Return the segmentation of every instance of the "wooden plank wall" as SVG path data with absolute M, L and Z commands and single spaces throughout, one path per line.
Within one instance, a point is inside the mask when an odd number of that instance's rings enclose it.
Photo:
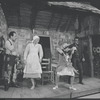
M 31 17 L 32 11 L 31 13 L 32 6 L 25 3 L 21 3 L 20 6 L 20 17 L 19 15 L 20 19 L 20 27 L 29 27 L 30 29 L 31 25 Z
M 82 17 L 81 22 L 78 22 L 76 19 L 76 15 L 71 13 L 67 10 L 64 12 L 60 10 L 61 11 L 57 11 L 55 8 L 54 11 L 49 7 L 47 10 L 42 4 L 43 9 L 39 8 L 39 5 L 33 4 L 35 3 L 30 4 L 25 2 L 20 2 L 20 3 L 15 5 L 11 5 L 7 6 L 6 15 L 7 23 L 9 28 L 7 29 L 10 30 L 18 30 L 18 34 L 20 33 L 19 37 L 20 36 L 22 36 L 22 39 L 20 39 L 20 43 L 17 43 L 17 47 L 19 47 L 18 51 L 23 51 L 25 46 L 23 48 L 22 44 L 23 46 L 26 42 L 25 41 L 29 40 L 32 36 L 33 35 L 32 31 L 33 29 L 38 33 L 36 34 L 42 35 L 49 36 L 51 37 L 52 49 L 52 54 L 53 58 L 58 58 L 58 55 L 56 51 L 56 47 L 60 44 L 61 44 L 65 42 L 72 43 L 75 36 L 76 26 L 78 26 L 79 23 L 81 23 L 81 29 L 79 33 L 77 34 L 79 37 L 83 37 L 94 34 L 100 34 L 100 27 L 99 29 L 100 23 L 100 17 L 97 16 L 92 14 L 88 14 Z M 27 40 L 27 37 L 24 37 L 25 35 L 29 37 Z M 21 56 L 23 53 L 24 52 L 20 52 Z M 22 35 L 20 35 L 24 33 L 26 34 Z M 91 66 L 92 64 L 92 59 L 91 61 Z M 21 49 L 22 47 L 23 49 L 23 50 Z M 36 11 L 35 9 L 36 7 Z M 22 45 L 19 45 L 20 44 Z
M 26 34 L 30 34 L 25 36 L 27 36 L 31 38 L 32 34 L 32 26 L 35 26 L 33 27 L 34 29 L 37 33 L 37 34 L 42 35 L 46 35 L 51 37 L 52 45 L 53 50 L 52 55 L 56 56 L 56 52 L 55 48 L 57 47 L 59 42 L 66 42 L 67 39 L 67 42 L 71 43 L 74 37 L 75 33 L 75 28 L 73 23 L 75 23 L 75 16 L 71 15 L 69 15 L 66 13 L 64 14 L 56 12 L 57 11 L 53 12 L 52 10 L 42 10 L 37 9 L 37 11 L 34 10 L 34 4 L 33 6 L 30 4 L 24 3 L 26 2 L 21 2 L 19 6 L 17 3 L 17 6 L 13 7 L 14 6 L 10 7 L 8 5 L 7 15 L 8 29 L 9 31 L 13 30 L 17 31 L 18 35 L 19 36 L 23 38 L 21 40 L 22 44 L 21 42 L 22 46 L 27 39 L 27 38 L 23 36 Z M 21 46 L 17 46 L 20 47 L 18 51 L 20 51 L 22 47 Z M 23 54 L 21 51 L 20 54 Z M 20 44 L 19 42 L 17 45 Z M 35 13 L 36 11 L 38 13 Z M 21 35 L 18 34 L 20 33 Z M 25 33 L 24 35 L 22 34 Z M 34 18 L 35 17 L 37 18 Z M 34 19 L 36 20 L 33 20 Z
M 3 36 L 6 40 L 7 38 L 7 34 L 6 36 L 7 32 L 7 28 L 8 30 L 6 19 L 2 8 L 0 4 L 0 37 Z
M 100 33 L 100 29 L 99 31 L 100 27 L 99 29 L 100 22 L 99 24 L 100 17 L 97 15 L 88 15 L 87 17 L 86 15 L 81 24 L 82 31 L 81 29 L 81 34 L 78 34 L 82 37 L 87 37 L 88 38 L 89 52 L 90 67 L 91 73 L 91 77 L 97 76 L 94 74 L 96 73 L 100 73 L 98 71 L 100 70 L 98 66 L 100 65 L 96 66 L 95 63 L 97 62 L 94 62 L 94 57 L 92 47 L 93 49 L 92 44 L 93 46 L 92 41 L 92 37 L 90 36 L 95 35 L 99 35 Z

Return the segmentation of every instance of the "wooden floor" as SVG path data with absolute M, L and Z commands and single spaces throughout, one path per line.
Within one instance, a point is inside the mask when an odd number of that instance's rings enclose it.
M 77 89 L 76 91 L 70 90 L 68 88 L 68 84 L 65 82 L 60 82 L 59 84 L 59 88 L 55 90 L 52 89 L 54 85 L 52 84 L 42 85 L 44 86 L 40 85 L 39 85 L 33 90 L 30 89 L 31 84 L 28 79 L 28 81 L 26 80 L 24 80 L 21 87 L 19 88 L 10 87 L 8 91 L 4 91 L 4 87 L 2 86 L 0 86 L 0 98 L 72 98 L 81 96 L 94 93 L 96 92 L 100 92 L 100 79 L 94 78 L 86 78 L 82 81 L 86 84 L 82 85 L 77 83 L 77 80 L 74 84 L 74 87 L 78 88 Z

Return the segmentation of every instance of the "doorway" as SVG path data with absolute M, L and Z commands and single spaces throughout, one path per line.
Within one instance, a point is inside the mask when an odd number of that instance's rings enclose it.
M 40 37 L 40 41 L 39 42 L 42 46 L 44 55 L 43 58 L 51 58 L 51 41 L 49 36 L 38 36 Z

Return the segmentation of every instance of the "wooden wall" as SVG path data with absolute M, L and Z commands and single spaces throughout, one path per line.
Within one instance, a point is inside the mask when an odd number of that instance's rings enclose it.
M 34 29 L 36 33 L 37 32 L 38 35 L 43 35 L 50 36 L 51 38 L 51 45 L 52 50 L 51 52 L 54 58 L 57 56 L 56 52 L 56 48 L 60 42 L 61 43 L 68 41 L 66 42 L 71 43 L 72 43 L 73 40 L 75 35 L 75 31 L 76 17 L 75 15 L 71 15 L 70 13 L 62 13 L 56 12 L 59 10 L 55 10 L 53 13 L 53 10 L 39 9 L 36 12 L 35 9 L 36 4 L 30 4 L 23 2 L 19 3 L 21 4 L 16 4 L 16 6 L 12 5 L 8 5 L 6 9 L 4 9 L 7 22 L 8 28 L 8 33 L 13 30 L 17 32 L 18 34 L 18 40 L 16 44 L 16 48 L 17 48 L 19 53 L 22 55 L 24 51 L 25 46 L 28 40 L 32 38 L 33 32 Z
M 60 45 L 65 42 L 70 43 L 72 43 L 74 38 L 76 35 L 76 34 L 80 37 L 87 37 L 94 34 L 100 34 L 100 17 L 96 15 L 84 13 L 83 15 L 83 12 L 79 13 L 74 10 L 71 10 L 59 7 L 53 7 L 49 6 L 45 3 L 41 2 L 42 3 L 34 2 L 29 2 L 31 3 L 24 1 L 26 2 L 21 1 L 16 3 L 17 2 L 10 4 L 10 3 L 4 6 L 3 7 L 3 8 L 7 22 L 8 30 L 9 33 L 11 30 L 15 30 L 18 34 L 18 40 L 16 43 L 16 48 L 18 49 L 18 53 L 21 55 L 23 55 L 24 50 L 25 46 L 27 43 L 32 37 L 34 35 L 33 30 L 39 35 L 51 36 L 51 45 L 52 51 L 51 49 L 52 57 L 53 58 L 58 59 L 58 55 L 56 51 L 56 47 L 59 45 Z M 90 55 L 89 53 L 92 69 L 93 70 L 92 60 L 92 48 L 90 44 L 90 37 L 88 42 L 89 46 L 89 52 L 91 51 Z
M 81 32 L 77 35 L 81 37 L 86 37 L 87 39 L 88 50 L 86 51 L 89 53 L 87 53 L 89 60 L 89 65 L 87 67 L 86 69 L 86 73 L 88 69 L 89 70 L 91 71 L 87 72 L 90 73 L 90 76 L 93 76 L 91 77 L 96 76 L 97 76 L 97 73 L 99 76 L 99 72 L 100 68 L 99 69 L 100 64 L 99 63 L 98 64 L 99 58 L 97 62 L 97 59 L 94 58 L 96 58 L 93 53 L 93 47 L 94 49 L 93 45 L 92 38 L 94 35 L 100 35 L 100 16 L 99 15 L 89 14 L 90 15 L 85 16 L 87 15 L 82 16 L 84 17 L 81 21 Z M 91 67 L 88 68 L 88 67 L 89 66 Z
M 92 43 L 92 40 L 91 35 L 96 34 L 100 34 L 100 16 L 84 12 L 74 10 L 66 9 L 68 8 L 50 6 L 46 3 L 41 0 L 41 2 L 37 0 L 38 1 L 33 2 L 34 1 L 30 0 L 32 2 L 29 2 L 26 0 L 22 1 L 20 0 L 16 1 L 12 0 L 12 2 L 7 2 L 7 0 L 5 4 L 2 4 L 2 9 L 0 7 L 0 20 L 1 24 L 0 34 L 6 34 L 5 36 L 7 36 L 7 33 L 8 33 L 13 30 L 17 32 L 18 36 L 18 40 L 16 42 L 16 48 L 19 54 L 22 56 L 26 45 L 29 40 L 31 40 L 33 35 L 36 34 L 40 35 L 49 36 L 51 39 L 51 50 L 52 58 L 56 59 L 57 60 L 59 59 L 58 56 L 56 49 L 57 46 L 60 45 L 65 42 L 70 43 L 72 43 L 74 38 L 76 35 L 82 38 L 87 38 L 86 42 L 82 41 L 84 45 L 85 44 L 88 45 L 88 54 L 90 66 L 89 70 L 91 70 L 91 75 L 92 77 L 94 73 L 94 69 L 95 65 L 93 65 Z M 8 31 L 7 29 L 8 26 Z M 1 10 L 3 9 L 3 11 Z M 4 11 L 4 15 L 3 13 Z M 4 17 L 5 14 L 5 18 Z M 6 18 L 6 20 L 4 19 Z
M 83 17 L 81 21 L 81 32 L 79 34 L 80 37 L 85 37 L 89 35 L 91 35 L 100 34 L 100 16 L 98 15 L 90 14 L 86 14 L 88 15 L 83 15 Z
M 7 24 L 4 13 L 2 8 L 0 4 L 0 37 L 3 36 L 6 40 L 7 38 L 7 34 L 6 36 L 7 32 L 7 27 L 8 29 Z
M 22 57 L 26 46 L 28 42 L 28 40 L 29 42 L 32 36 L 32 30 L 28 28 L 25 28 L 13 27 L 12 26 L 8 28 L 8 34 L 10 31 L 14 31 L 18 34 L 17 35 L 16 47 L 18 54 L 20 54 Z

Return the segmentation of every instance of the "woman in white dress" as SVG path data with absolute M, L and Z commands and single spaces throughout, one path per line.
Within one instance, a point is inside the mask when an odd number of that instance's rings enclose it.
M 54 89 L 57 89 L 58 87 L 59 77 L 62 76 L 67 75 L 71 77 L 71 83 L 69 88 L 75 90 L 77 89 L 73 87 L 73 85 L 75 74 L 76 72 L 78 75 L 77 69 L 76 71 L 72 65 L 71 58 L 73 53 L 75 52 L 73 51 L 77 49 L 74 47 L 70 49 L 70 48 L 65 49 L 64 51 L 63 46 L 63 45 L 59 48 L 57 48 L 57 50 L 60 54 L 59 55 L 59 61 L 58 66 L 56 72 L 57 70 L 56 75 L 56 86 L 52 88 Z M 67 44 L 66 44 L 67 46 L 69 45 Z M 70 55 L 69 53 L 70 50 Z
M 35 85 L 34 82 L 34 78 L 41 78 L 42 68 L 41 67 L 41 63 L 43 56 L 43 50 L 41 45 L 39 44 L 38 43 L 40 39 L 38 36 L 34 36 L 32 42 L 28 43 L 28 45 L 26 47 L 24 54 L 25 67 L 24 70 L 24 76 L 22 77 L 26 78 L 30 78 L 32 83 L 32 85 L 31 89 L 34 89 Z

